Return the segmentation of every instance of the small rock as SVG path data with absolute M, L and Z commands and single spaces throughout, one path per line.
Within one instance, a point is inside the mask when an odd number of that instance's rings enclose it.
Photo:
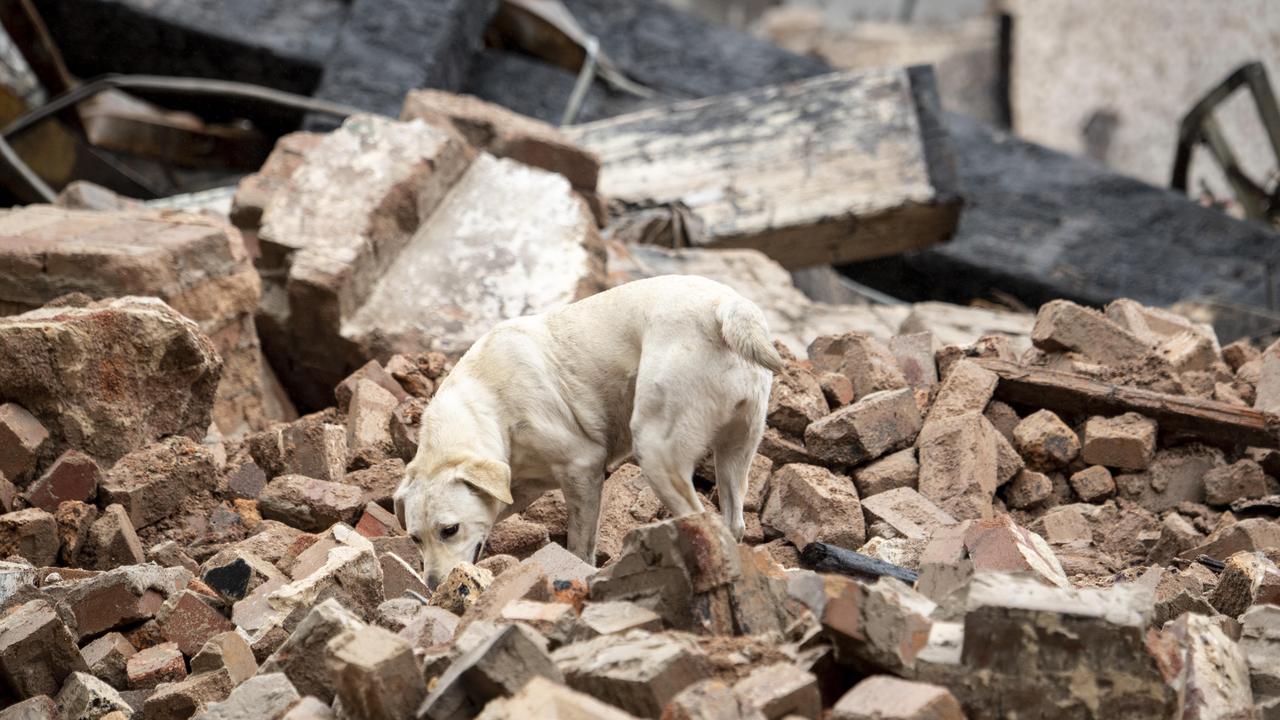
M 1098 465 L 1093 465 L 1071 475 L 1069 481 L 1074 492 L 1085 502 L 1093 503 L 1102 501 L 1114 495 L 1116 491 L 1116 484 L 1109 470 L 1105 467 Z
M 1050 470 L 1064 466 L 1076 457 L 1080 450 L 1079 440 L 1075 432 L 1053 413 L 1046 410 L 1041 410 L 1023 419 L 1014 429 L 1015 443 L 1019 452 L 1035 469 Z

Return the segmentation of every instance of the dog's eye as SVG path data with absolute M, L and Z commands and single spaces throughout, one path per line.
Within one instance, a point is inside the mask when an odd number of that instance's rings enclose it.
M 454 524 L 445 527 L 440 530 L 440 535 L 442 539 L 448 539 L 456 535 L 459 530 L 459 524 Z

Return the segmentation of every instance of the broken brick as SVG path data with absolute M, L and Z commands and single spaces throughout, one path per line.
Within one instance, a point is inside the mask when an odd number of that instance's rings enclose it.
M 279 672 L 250 678 L 236 685 L 235 689 L 222 701 L 210 703 L 200 716 L 200 720 L 248 720 L 252 718 L 283 718 L 290 708 L 299 709 L 299 695 L 286 676 Z
M 931 332 L 919 332 L 892 337 L 889 341 L 889 349 L 909 387 L 931 387 L 937 384 L 939 378 L 935 358 L 937 341 Z
M 803 436 L 806 427 L 826 415 L 829 409 L 825 396 L 817 379 L 808 369 L 793 361 L 785 365 L 783 371 L 775 375 L 771 386 L 767 409 L 767 424 L 795 437 Z
M 1110 472 L 1106 467 L 1098 465 L 1092 465 L 1071 475 L 1069 481 L 1072 489 L 1082 501 L 1092 503 L 1104 500 L 1114 495 L 1116 491 L 1116 484 Z
M 1052 480 L 1045 474 L 1030 470 L 1023 469 L 1016 474 L 1012 482 L 1005 486 L 1004 493 L 1006 504 L 1010 507 L 1017 509 L 1025 509 L 1033 507 L 1042 503 L 1052 495 L 1053 487 Z
M 92 502 L 97 495 L 98 485 L 101 479 L 101 472 L 96 462 L 86 454 L 70 448 L 56 459 L 39 479 L 32 484 L 25 495 L 30 504 L 51 513 L 56 512 L 59 504 L 64 501 Z
M 571 580 L 588 581 L 596 572 L 596 568 L 586 563 L 557 543 L 548 543 L 520 563 L 523 564 L 538 564 L 550 582 Z
M 907 383 L 892 353 L 881 342 L 864 333 L 853 332 L 840 335 L 823 336 L 816 339 L 809 345 L 807 352 L 815 372 L 835 372 L 844 375 L 853 384 L 855 401 L 875 392 L 908 387 Z
M 190 669 L 193 674 L 211 671 L 221 668 L 226 668 L 233 683 L 238 685 L 256 674 L 257 664 L 249 643 L 234 629 L 212 636 L 190 660 Z
M 160 632 L 168 640 L 177 644 L 183 655 L 193 657 L 214 635 L 234 629 L 234 625 L 195 593 L 190 591 L 185 591 L 172 597 L 157 611 L 156 618 Z
M 520 558 L 527 557 L 550 542 L 549 534 L 546 528 L 538 523 L 527 520 L 520 515 L 516 514 L 503 519 L 493 526 L 486 541 L 486 548 L 493 553 L 510 555 Z
M 816 720 L 822 715 L 822 702 L 817 679 L 814 675 L 791 663 L 775 663 L 755 670 L 734 684 L 733 689 L 743 713 L 759 712 L 766 718 L 780 718 L 795 716 Z
M 1217 584 L 1208 598 L 1210 604 L 1219 612 L 1228 617 L 1237 618 L 1255 604 L 1280 604 L 1280 571 L 1275 562 L 1258 552 L 1240 551 L 1227 558 L 1224 569 L 1219 575 Z
M 30 508 L 0 515 L 0 558 L 17 555 L 24 558 L 36 566 L 56 566 L 60 547 L 60 540 L 57 522 L 51 514 L 39 508 Z
M 434 688 L 422 703 L 417 716 L 433 719 L 473 716 L 492 700 L 513 695 L 534 678 L 543 677 L 561 683 L 564 679 L 561 671 L 546 652 L 546 641 L 533 630 L 519 624 L 509 624 L 502 627 L 482 642 L 461 654 L 435 682 Z
M 0 678 L 6 688 L 20 699 L 41 695 L 54 695 L 71 673 L 88 669 L 71 633 L 46 600 L 37 598 L 28 601 L 12 610 L 0 620 Z
M 1255 460 L 1243 459 L 1232 464 L 1213 468 L 1204 474 L 1205 500 L 1209 505 L 1229 505 L 1236 500 L 1262 497 L 1267 494 L 1266 476 L 1261 466 Z
M 856 549 L 865 542 L 865 529 L 861 505 L 852 482 L 846 477 L 836 475 L 819 466 L 791 464 L 784 466 L 775 472 L 770 481 L 771 489 L 761 516 L 761 522 L 783 534 L 793 544 L 799 548 L 816 541 L 826 542 L 850 549 Z
M 135 529 L 147 527 L 175 513 L 189 496 L 201 489 L 212 489 L 216 481 L 217 471 L 212 454 L 202 445 L 185 437 L 171 437 L 130 453 L 118 461 L 108 472 L 99 489 L 103 504 L 120 504 L 124 506 Z
M 117 629 L 150 619 L 160 608 L 168 596 L 182 590 L 191 578 L 191 574 L 183 568 L 162 568 L 150 565 L 124 566 L 77 582 L 66 595 L 59 600 L 59 608 L 74 618 L 77 637 L 82 640 L 109 630 Z
M 50 433 L 39 420 L 24 408 L 14 403 L 2 403 L 0 407 L 0 473 L 17 485 L 24 485 L 35 470 L 39 455 Z
M 309 416 L 279 429 L 279 441 L 281 449 L 281 466 L 283 474 L 295 474 L 330 482 L 340 481 L 346 473 L 348 461 L 347 432 L 342 426 L 325 422 L 320 418 Z
M 1051 470 L 1064 466 L 1076 457 L 1080 450 L 1079 440 L 1075 432 L 1053 413 L 1047 410 L 1041 410 L 1023 419 L 1014 429 L 1015 443 L 1019 452 L 1037 470 Z
M 1075 352 L 1094 362 L 1105 365 L 1114 365 L 1142 359 L 1151 353 L 1149 345 L 1135 334 L 1110 321 L 1101 313 L 1066 300 L 1055 300 L 1042 305 L 1037 315 L 1031 338 L 1036 347 L 1049 352 Z
M 1136 413 L 1128 413 L 1109 418 L 1098 416 L 1090 417 L 1085 426 L 1082 459 L 1088 464 L 1128 470 L 1142 470 L 1148 468 L 1154 458 L 1157 434 L 1157 422 Z
M 833 465 L 853 465 L 877 458 L 887 453 L 909 446 L 915 439 L 921 427 L 921 418 L 912 389 L 905 388 L 873 393 L 863 396 L 852 405 L 842 408 L 810 424 L 804 432 L 805 448 L 816 458 L 825 463 Z
M 365 505 L 363 513 L 355 526 L 355 531 L 368 538 L 382 537 L 390 535 L 398 535 L 404 533 L 396 516 L 376 503 L 370 502 Z
M 143 649 L 130 656 L 126 662 L 127 681 L 129 689 L 154 688 L 163 683 L 176 682 L 187 677 L 187 670 L 183 655 L 175 642 L 167 642 Z
M 259 508 L 263 518 L 277 520 L 306 531 L 318 532 L 338 522 L 353 523 L 366 501 L 361 490 L 350 485 L 326 481 L 300 475 L 282 475 L 269 482 L 259 498 Z
M 233 497 L 248 499 L 257 499 L 267 483 L 267 477 L 262 468 L 254 460 L 250 459 L 240 463 L 226 475 L 228 488 Z
M 857 468 L 853 471 L 853 479 L 860 498 L 864 499 L 897 488 L 906 488 L 915 489 L 918 481 L 919 465 L 916 459 L 916 450 L 912 447 L 888 455 L 865 466 Z
M 369 627 L 354 631 L 348 630 L 330 640 L 326 646 L 326 661 L 337 695 L 345 712 L 369 720 L 397 720 L 413 716 L 427 693 L 411 645 L 393 633 L 378 627 Z
M 369 465 L 394 455 L 394 443 L 391 435 L 390 424 L 393 414 L 401 399 L 370 380 L 361 379 L 357 382 L 352 392 L 346 418 L 347 432 L 347 449 L 352 462 Z
M 183 680 L 158 687 L 155 692 L 148 697 L 143 705 L 142 712 L 144 718 L 154 718 L 166 720 L 188 718 L 196 715 L 213 703 L 225 700 L 234 688 L 226 668 L 214 671 L 191 675 Z
M 997 375 L 970 360 L 962 359 L 954 364 L 941 385 L 929 411 L 927 421 L 935 421 L 973 412 L 984 413 L 999 380 Z
M 133 714 L 133 709 L 116 690 L 102 680 L 85 672 L 74 672 L 67 678 L 57 696 L 57 704 L 62 717 L 71 720 L 87 720 L 91 718 L 100 720 L 112 714 L 127 718 Z
M 88 546 L 94 560 L 94 568 L 102 570 L 107 570 L 123 565 L 134 565 L 144 563 L 146 558 L 139 538 L 124 507 L 119 504 L 113 504 L 108 506 L 90 528 L 88 538 Z
M 1049 544 L 1038 535 L 1016 524 L 1006 515 L 988 520 L 977 520 L 969 526 L 964 535 L 964 544 L 976 571 L 1027 572 L 1047 583 L 1061 587 L 1071 587 L 1061 565 Z
M 711 669 L 702 654 L 668 636 L 634 631 L 621 636 L 604 635 L 591 640 L 572 644 L 556 650 L 552 656 L 567 685 L 623 710 L 642 717 L 658 717 L 669 701 L 684 687 L 709 676 Z
M 939 528 L 956 524 L 956 520 L 915 490 L 908 488 L 897 488 L 862 499 L 862 507 L 869 516 L 885 522 L 904 537 L 911 539 L 927 540 Z
M 822 586 L 822 606 L 809 608 L 819 615 L 823 628 L 834 644 L 837 657 L 847 661 L 855 661 L 893 672 L 902 672 L 914 667 L 918 655 L 927 644 L 932 624 L 929 617 L 936 607 L 932 601 L 898 580 L 884 577 L 869 585 L 842 576 L 820 575 Z
M 833 410 L 849 404 L 854 400 L 854 387 L 847 377 L 838 373 L 826 372 L 817 376 L 818 382 L 829 408 Z
M 124 689 L 128 687 L 128 679 L 126 668 L 128 659 L 137 652 L 133 645 L 119 632 L 108 632 L 81 648 L 81 653 L 90 673 L 106 682 L 117 689 Z
M 333 702 L 334 692 L 325 660 L 325 649 L 329 641 L 346 631 L 362 629 L 364 625 L 356 616 L 344 608 L 335 600 L 329 599 L 315 605 L 277 650 L 260 665 L 260 674 L 281 672 L 285 674 L 301 695 L 314 695 L 327 703 Z
M 991 516 L 991 503 L 999 483 L 1000 474 L 998 433 L 982 414 L 972 413 L 929 423 L 923 429 L 917 444 L 920 468 L 918 484 L 919 492 L 958 520 Z
M 408 396 L 401 384 L 375 360 L 370 360 L 334 387 L 334 397 L 338 411 L 344 415 L 348 414 L 350 403 L 358 385 L 362 381 L 371 382 L 394 397 L 397 403 L 402 402 Z

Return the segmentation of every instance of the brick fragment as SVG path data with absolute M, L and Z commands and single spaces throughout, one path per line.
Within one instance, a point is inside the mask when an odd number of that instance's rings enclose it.
M 377 555 L 382 573 L 383 583 L 383 595 L 387 598 L 395 598 L 404 597 L 408 590 L 424 597 L 429 597 L 431 592 L 422 576 L 400 556 L 394 553 L 388 552 Z
M 793 463 L 813 464 L 816 460 L 810 454 L 803 444 L 787 436 L 774 428 L 766 427 L 757 451 L 772 461 L 775 466 Z
M 602 563 L 617 557 L 623 546 L 625 536 L 633 529 L 656 520 L 664 507 L 637 465 L 628 463 L 619 467 L 605 480 L 601 503 L 601 515 L 597 540 L 597 560 Z
M 36 468 L 36 464 L 41 450 L 49 437 L 49 432 L 39 420 L 24 408 L 14 403 L 2 403 L 0 407 L 0 473 L 17 485 L 25 485 Z
M 499 554 L 506 554 L 521 558 L 527 557 L 550 542 L 550 537 L 546 527 L 538 523 L 530 521 L 517 514 L 503 519 L 494 525 L 486 541 L 486 546 L 489 551 Z
M 81 502 L 67 501 L 58 506 L 58 511 L 54 512 L 54 520 L 58 525 L 58 536 L 62 544 L 58 554 L 61 564 L 70 568 L 79 568 L 82 560 L 91 560 L 90 545 L 88 534 L 93 526 L 93 521 L 97 520 L 97 507 Z
M 370 720 L 398 720 L 412 716 L 427 693 L 410 644 L 393 633 L 378 627 L 368 627 L 355 631 L 347 631 L 330 640 L 326 646 L 326 661 L 336 692 L 345 712 Z
M 771 490 L 761 516 L 761 522 L 783 534 L 790 542 L 799 548 L 816 541 L 826 542 L 853 550 L 865 543 L 865 528 L 861 505 L 852 482 L 847 477 L 836 475 L 823 467 L 793 464 L 784 466 L 775 472 L 770 481 Z
M 1043 305 L 1038 312 L 1031 340 L 1036 347 L 1049 352 L 1075 352 L 1094 362 L 1105 365 L 1114 365 L 1142 359 L 1151 353 L 1148 343 L 1138 336 L 1114 323 L 1098 312 L 1066 300 L 1055 300 Z
M 128 687 L 128 678 L 126 667 L 128 659 L 137 652 L 133 645 L 119 632 L 108 632 L 81 648 L 81 653 L 90 673 L 106 682 L 116 689 L 124 689 Z
M 377 608 L 384 600 L 381 568 L 374 546 L 348 526 L 339 524 L 328 530 L 326 537 L 337 541 L 337 546 L 330 549 L 321 548 L 322 555 L 314 564 L 308 561 L 305 572 L 298 567 L 292 569 L 295 580 L 272 591 L 266 597 L 267 604 L 286 630 L 292 630 L 321 598 L 334 598 L 366 621 L 375 617 Z M 301 558 L 297 566 L 305 565 Z
M 234 497 L 246 499 L 257 499 L 267 483 L 267 478 L 265 473 L 259 465 L 250 458 L 238 464 L 227 473 L 228 490 Z
M 370 360 L 334 387 L 334 396 L 339 414 L 348 415 L 351 401 L 360 382 L 371 382 L 394 397 L 398 403 L 406 399 L 408 395 L 400 383 L 375 360 Z
M 739 701 L 739 705 L 744 713 L 760 712 L 765 718 L 781 718 L 792 716 L 816 720 L 822 715 L 822 701 L 816 676 L 791 663 L 775 663 L 755 670 L 734 684 L 733 690 Z
M 1275 562 L 1258 552 L 1242 551 L 1230 556 L 1226 561 L 1226 567 L 1219 576 L 1218 583 L 1208 598 L 1210 604 L 1219 612 L 1228 617 L 1237 618 L 1255 604 L 1280 604 L 1280 571 Z
M 1268 493 L 1265 473 L 1258 463 L 1249 459 L 1242 459 L 1232 464 L 1214 468 L 1204 474 L 1205 500 L 1210 505 L 1229 505 L 1236 500 L 1262 497 Z
M 739 699 L 732 687 L 719 679 L 712 678 L 699 681 L 687 686 L 674 696 L 663 711 L 663 720 L 753 720 L 763 720 L 764 716 L 758 711 L 745 714 L 740 706 Z
M 451 570 L 449 574 L 436 588 L 431 598 L 431 604 L 459 615 L 463 614 L 479 601 L 481 595 L 494 581 L 492 574 L 469 563 L 461 563 Z
M 938 383 L 938 373 L 935 358 L 937 347 L 937 341 L 931 332 L 920 332 L 896 336 L 889 339 L 889 349 L 894 358 L 908 385 L 912 387 L 931 387 Z
M 22 604 L 0 619 L 0 677 L 5 687 L 20 700 L 39 695 L 53 695 L 71 673 L 88 669 L 73 637 L 47 600 L 36 598 Z
M 1190 520 L 1176 512 L 1170 512 L 1164 516 L 1161 525 L 1161 534 L 1148 556 L 1148 562 L 1155 564 L 1167 565 L 1182 553 L 1201 544 L 1205 538 L 1204 534 L 1198 531 Z
M 1041 410 L 1023 419 L 1014 429 L 1015 444 L 1019 452 L 1033 468 L 1041 470 L 1051 470 L 1064 466 L 1076 457 L 1081 449 L 1077 434 L 1055 414 L 1047 410 Z
M 982 414 L 972 413 L 929 423 L 923 429 L 917 444 L 920 468 L 918 486 L 920 493 L 959 520 L 991 516 L 991 503 L 1001 475 L 998 433 Z
M 1109 470 L 1105 467 L 1098 465 L 1092 465 L 1069 476 L 1069 482 L 1073 490 L 1079 498 L 1085 502 L 1093 503 L 1102 501 L 1114 495 L 1116 491 L 1116 484 Z
M 39 508 L 29 508 L 0 515 L 0 557 L 20 556 L 37 566 L 56 566 L 60 547 L 60 540 L 57 523 L 53 515 Z
M 887 347 L 868 334 L 853 332 L 841 335 L 823 336 L 814 340 L 807 349 L 808 356 L 816 372 L 837 372 L 849 379 L 854 388 L 855 401 L 875 392 L 908 387 L 907 382 L 894 357 Z
M 333 702 L 334 690 L 325 661 L 325 648 L 330 640 L 348 630 L 360 630 L 365 626 L 357 617 L 334 600 L 328 599 L 316 605 L 275 652 L 260 665 L 259 673 L 264 674 L 280 672 L 285 674 L 300 694 L 315 696 L 327 704 Z
M 1052 480 L 1045 474 L 1025 469 L 1018 472 L 1011 483 L 1006 486 L 1003 492 L 1006 504 L 1010 507 L 1017 509 L 1024 509 L 1033 507 L 1042 503 L 1052 495 L 1053 487 Z
M 258 666 L 251 647 L 246 639 L 234 630 L 228 630 L 211 637 L 190 660 L 190 669 L 193 674 L 211 671 L 221 668 L 226 668 L 234 685 L 239 684 L 256 674 Z
M 183 655 L 176 642 L 166 642 L 138 651 L 126 660 L 127 681 L 129 689 L 154 688 L 163 683 L 178 682 L 187 677 L 187 669 Z
M 62 720 L 57 705 L 53 699 L 47 695 L 38 695 L 9 706 L 0 711 L 0 720 Z
M 426 401 L 418 398 L 409 398 L 398 405 L 392 416 L 390 423 L 390 431 L 396 456 L 405 461 L 412 460 L 417 451 L 420 432 L 421 415 L 426 405 Z
M 853 402 L 855 396 L 853 386 L 847 377 L 838 373 L 827 372 L 818 374 L 817 378 L 828 407 L 833 410 L 838 409 Z
M 992 519 L 975 521 L 965 530 L 964 543 L 975 571 L 1026 572 L 1034 575 L 1046 583 L 1062 587 L 1071 587 L 1061 565 L 1049 544 L 1037 534 L 1019 526 L 1007 514 Z
M 354 523 L 365 503 L 364 496 L 360 489 L 349 485 L 321 480 L 300 475 L 282 475 L 267 484 L 259 499 L 259 508 L 263 518 L 277 520 L 306 531 L 317 532 L 339 522 Z
M 124 567 L 101 573 L 77 583 L 58 602 L 60 611 L 73 618 L 77 637 L 81 640 L 109 631 L 148 620 L 159 610 L 169 595 L 182 591 L 191 579 L 191 573 L 182 568 L 161 568 L 150 564 Z
M 817 377 L 809 370 L 795 361 L 789 361 L 781 373 L 776 374 L 771 385 L 766 417 L 768 425 L 796 437 L 803 436 L 808 425 L 820 419 L 828 413 L 828 404 Z
M 350 463 L 356 466 L 369 465 L 392 456 L 394 452 L 394 443 L 391 435 L 390 424 L 392 416 L 401 399 L 372 381 L 362 379 L 357 382 L 352 392 L 346 418 L 346 441 Z
M 119 504 L 113 504 L 108 506 L 90 528 L 88 538 L 88 544 L 96 569 L 107 570 L 123 565 L 134 565 L 143 563 L 147 559 L 140 540 L 124 507 Z
M 523 564 L 535 564 L 539 566 L 550 582 L 579 580 L 586 583 L 596 572 L 596 568 L 586 563 L 557 543 L 548 543 L 520 563 Z
M 443 609 L 432 606 L 422 606 L 412 621 L 399 631 L 400 636 L 410 642 L 415 648 L 424 649 L 447 643 L 454 638 L 459 622 L 458 616 Z
M 1083 459 L 1086 463 L 1127 470 L 1142 470 L 1148 468 L 1154 458 L 1158 423 L 1137 413 L 1127 413 L 1110 418 L 1098 416 L 1090 417 L 1085 426 L 1083 452 Z
M 1242 649 L 1224 631 L 1215 619 L 1203 615 L 1187 613 L 1165 626 L 1157 639 L 1150 641 L 1164 656 L 1171 676 L 1168 684 L 1178 689 L 1179 717 L 1211 718 L 1249 717 L 1254 714 L 1254 698 L 1250 687 L 1248 662 Z
M 328 705 L 311 696 L 305 696 L 286 712 L 279 720 L 335 720 L 336 716 Z
M 216 481 L 217 471 L 212 454 L 206 447 L 188 438 L 179 436 L 168 438 L 130 453 L 119 460 L 106 475 L 99 489 L 104 504 L 120 504 L 124 506 L 135 529 L 147 527 L 177 512 L 190 495 L 202 489 L 212 489 Z
M 512 696 L 535 677 L 543 677 L 558 683 L 565 682 L 562 672 L 546 651 L 546 641 L 535 631 L 518 623 L 504 626 L 474 647 L 462 653 L 436 681 L 434 688 L 422 703 L 417 715 L 431 720 L 475 715 L 488 703 L 496 698 Z
M 340 481 L 344 484 L 359 488 L 362 492 L 363 501 L 377 503 L 385 507 L 393 507 L 393 494 L 405 476 L 405 462 L 398 458 L 388 458 L 361 469 L 350 472 Z
M 172 596 L 155 615 L 161 633 L 168 640 L 177 644 L 183 655 L 191 657 L 200 651 L 204 644 L 217 634 L 234 630 L 234 625 L 198 595 L 190 590 Z
M 382 537 L 390 535 L 399 535 L 405 533 L 394 513 L 373 502 L 368 502 L 365 506 L 359 521 L 355 524 L 355 530 L 362 535 L 369 538 Z
M 74 672 L 66 679 L 57 697 L 57 702 L 61 716 L 67 720 L 99 720 L 108 714 L 115 713 L 128 717 L 133 714 L 133 709 L 112 686 L 90 674 L 83 672 Z
M 587 603 L 574 624 L 572 636 L 575 641 L 587 640 L 602 635 L 610 635 L 623 634 L 632 630 L 641 630 L 656 632 L 662 630 L 662 620 L 660 616 L 648 609 L 631 602 L 619 600 L 615 601 Z
M 840 576 L 820 575 L 822 607 L 810 607 L 819 616 L 823 627 L 834 646 L 838 658 L 893 672 L 902 672 L 914 667 L 919 653 L 926 646 L 932 624 L 929 617 L 936 607 L 928 598 L 899 581 L 883 577 L 869 585 Z
M 1249 338 L 1242 338 L 1222 347 L 1222 358 L 1234 373 L 1238 371 L 1245 363 L 1261 357 L 1261 352 L 1252 342 Z
M 834 465 L 852 465 L 875 459 L 887 453 L 909 446 L 915 439 L 921 427 L 921 417 L 912 390 L 906 388 L 867 394 L 852 405 L 843 408 L 809 425 L 804 434 L 806 449 L 823 463 Z
M 194 716 L 206 709 L 211 704 L 225 700 L 234 688 L 227 670 L 223 669 L 192 675 L 181 681 L 164 685 L 160 687 L 145 700 L 142 710 L 143 717 L 147 719 L 154 718 L 158 720 L 178 720 Z
M 703 654 L 665 635 L 651 635 L 642 631 L 634 631 L 622 636 L 602 636 L 595 639 L 566 646 L 555 651 L 552 656 L 567 685 L 623 710 L 642 717 L 658 717 L 669 701 L 685 687 L 710 675 L 709 668 Z
M 897 488 L 916 489 L 919 473 L 919 466 L 914 448 L 908 448 L 888 455 L 865 466 L 857 468 L 853 471 L 853 479 L 860 498 L 864 499 Z
M 56 459 L 39 479 L 34 482 L 25 494 L 30 505 L 54 513 L 62 501 L 92 502 L 97 495 L 98 485 L 102 477 L 101 469 L 91 457 L 75 449 L 69 449 Z
M 832 708 L 831 720 L 964 720 L 965 715 L 958 701 L 945 687 L 919 682 L 909 681 L 886 675 L 876 675 L 864 679 L 843 695 Z
M 225 700 L 212 703 L 198 716 L 198 720 L 250 720 L 254 718 L 280 718 L 300 700 L 299 695 L 286 676 L 280 673 L 272 673 L 250 678 L 238 684 Z
M 940 420 L 973 412 L 984 412 L 995 390 L 998 380 L 996 374 L 967 359 L 962 359 L 955 363 L 943 382 L 929 411 L 928 421 Z
M 932 536 L 939 528 L 956 524 L 956 520 L 915 490 L 908 488 L 897 488 L 864 499 L 861 504 L 868 516 L 885 522 L 905 538 L 925 540 Z
M 430 399 L 434 393 L 435 385 L 433 379 L 429 378 L 417 358 L 403 354 L 397 354 L 389 358 L 384 368 L 407 394 L 408 396 L 423 399 Z

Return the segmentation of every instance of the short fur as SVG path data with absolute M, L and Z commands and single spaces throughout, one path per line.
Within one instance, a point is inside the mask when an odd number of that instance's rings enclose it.
M 694 466 L 709 448 L 714 450 L 718 493 L 725 521 L 737 539 L 744 533 L 742 509 L 748 467 L 762 435 L 772 375 L 783 365 L 759 308 L 725 285 L 694 276 L 666 276 L 631 282 L 548 313 L 504 321 L 478 340 L 453 369 L 423 413 L 419 449 L 394 497 L 398 517 L 422 550 L 427 580 L 434 585 L 460 561 L 476 561 L 493 523 L 524 508 L 548 489 L 561 488 L 568 511 L 568 547 L 578 557 L 593 565 L 605 469 L 633 454 L 657 495 L 675 517 L 703 511 L 691 481 Z

